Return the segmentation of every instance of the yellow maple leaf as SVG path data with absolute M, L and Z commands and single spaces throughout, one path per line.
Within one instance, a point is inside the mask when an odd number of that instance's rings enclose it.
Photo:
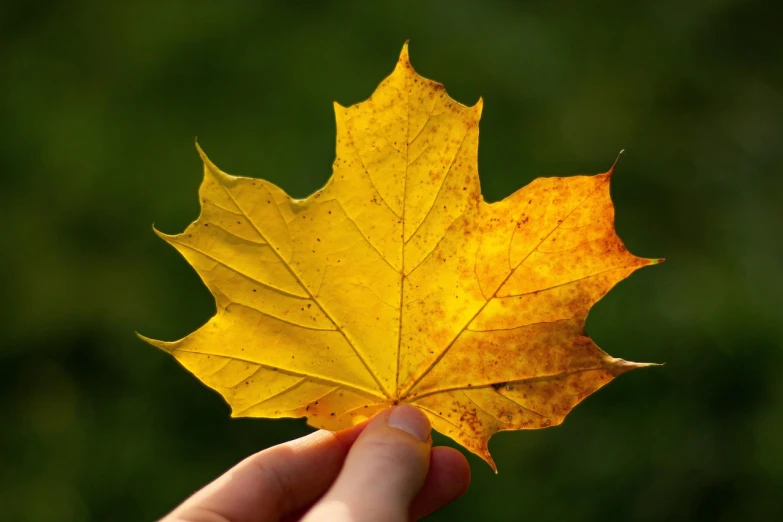
M 233 416 L 268 417 L 306 417 L 311 426 L 333 430 L 349 427 L 396 403 L 413 403 L 428 415 L 434 428 L 485 459 L 496 470 L 486 443 L 497 431 L 542 428 L 559 424 L 579 401 L 625 371 L 644 366 L 608 356 L 585 335 L 583 327 L 589 308 L 615 284 L 640 267 L 660 261 L 631 256 L 616 234 L 609 187 L 612 170 L 601 175 L 538 179 L 500 202 L 488 204 L 481 197 L 477 166 L 478 127 L 483 101 L 469 108 L 449 98 L 442 85 L 419 76 L 411 67 L 406 43 L 395 69 L 367 101 L 346 108 L 335 103 L 337 147 L 332 177 L 325 187 L 304 200 L 293 199 L 268 181 L 231 176 L 219 170 L 198 148 L 205 166 L 199 218 L 182 234 L 162 237 L 180 251 L 215 296 L 218 314 L 198 330 L 176 343 L 144 339 L 165 350 L 230 404 Z

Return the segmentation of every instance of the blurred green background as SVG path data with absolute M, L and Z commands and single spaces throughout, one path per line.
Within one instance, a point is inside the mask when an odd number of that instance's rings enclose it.
M 133 521 L 154 519 L 246 455 L 310 431 L 301 420 L 231 420 L 225 403 L 165 355 L 135 338 L 134 330 L 159 339 L 178 339 L 204 323 L 214 313 L 213 299 L 183 258 L 151 232 L 152 222 L 164 232 L 179 232 L 197 216 L 201 166 L 193 144 L 195 135 L 217 165 L 231 173 L 268 179 L 301 198 L 327 181 L 334 153 L 333 99 L 347 105 L 365 99 L 392 69 L 404 40 L 410 37 L 412 62 L 421 74 L 442 82 L 453 97 L 468 104 L 485 97 L 479 161 L 485 198 L 496 201 L 538 176 L 603 172 L 625 148 L 613 185 L 619 233 L 634 254 L 667 258 L 666 264 L 641 271 L 614 289 L 591 313 L 586 329 L 612 355 L 639 361 L 667 362 L 666 366 L 625 375 L 583 403 L 556 429 L 499 434 L 490 445 L 501 474 L 469 455 L 475 480 L 467 494 L 432 520 L 641 521 L 678 520 L 783 520 L 783 240 L 783 44 L 780 3 L 743 0 L 550 2 L 191 2 L 4 2 L 0 7 L 0 287 L 3 293 L 0 368 L 0 519 L 11 521 Z

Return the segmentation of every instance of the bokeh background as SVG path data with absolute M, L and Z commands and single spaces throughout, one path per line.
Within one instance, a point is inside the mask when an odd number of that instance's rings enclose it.
M 0 374 L 0 519 L 11 521 L 153 521 L 205 483 L 251 452 L 310 432 L 302 420 L 232 420 L 224 402 L 164 354 L 136 339 L 134 330 L 159 339 L 176 340 L 203 324 L 214 312 L 213 299 L 184 259 L 151 232 L 152 223 L 165 232 L 179 232 L 197 216 L 201 166 L 193 144 L 195 135 L 214 161 L 230 173 L 269 179 L 301 198 L 326 182 L 334 155 L 333 99 L 347 105 L 365 99 L 392 69 L 404 40 L 410 37 L 412 63 L 422 75 L 441 81 L 453 97 L 469 105 L 484 96 L 480 152 L 482 186 L 487 200 L 498 200 L 538 176 L 604 172 L 625 148 L 613 185 L 618 231 L 634 254 L 668 259 L 620 284 L 592 310 L 586 329 L 611 354 L 636 361 L 666 362 L 666 366 L 625 375 L 578 406 L 562 426 L 553 429 L 499 434 L 490 445 L 501 474 L 469 455 L 475 479 L 467 495 L 431 520 L 538 521 L 783 520 L 783 171 L 783 43 L 780 2 L 746 0 L 546 2 L 220 2 L 216 1 L 110 2 L 73 1 L 0 3 L 0 287 L 2 291 Z

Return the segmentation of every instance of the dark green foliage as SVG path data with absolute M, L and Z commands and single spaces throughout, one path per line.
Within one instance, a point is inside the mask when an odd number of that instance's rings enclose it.
M 472 457 L 475 482 L 466 496 L 434 520 L 629 520 L 782 520 L 780 493 L 783 488 L 783 276 L 783 62 L 779 4 L 764 1 L 668 2 L 373 2 L 293 3 L 285 8 L 254 2 L 5 2 L 0 9 L 0 226 L 3 341 L 0 356 L 0 519 L 12 521 L 152 520 L 245 455 L 308 432 L 302 421 L 233 420 L 219 397 L 134 336 L 134 329 L 156 338 L 175 339 L 195 329 L 213 314 L 212 299 L 193 271 L 149 227 L 176 232 L 196 217 L 201 164 L 193 146 L 194 135 L 224 171 L 267 179 L 302 197 L 326 182 L 334 155 L 332 99 L 350 105 L 366 95 L 391 70 L 403 40 L 409 38 L 416 70 L 445 84 L 453 97 L 471 105 L 481 94 L 486 102 L 481 126 L 480 171 L 485 194 L 494 201 L 537 176 L 605 172 L 621 148 L 626 149 L 612 184 L 620 235 L 634 254 L 668 258 L 663 266 L 639 272 L 612 291 L 591 313 L 587 329 L 598 344 L 620 358 L 668 364 L 621 378 L 578 409 L 557 429 L 498 435 L 490 445 L 501 475 Z

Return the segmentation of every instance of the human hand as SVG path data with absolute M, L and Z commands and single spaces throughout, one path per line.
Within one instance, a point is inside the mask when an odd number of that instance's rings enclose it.
M 404 405 L 381 412 L 370 421 L 337 433 L 320 431 L 299 439 L 267 449 L 249 457 L 188 499 L 160 522 L 260 522 L 300 520 L 304 522 L 400 522 L 420 519 L 461 496 L 470 483 L 470 470 L 465 457 L 457 450 L 446 447 L 432 448 L 430 420 L 414 406 Z

